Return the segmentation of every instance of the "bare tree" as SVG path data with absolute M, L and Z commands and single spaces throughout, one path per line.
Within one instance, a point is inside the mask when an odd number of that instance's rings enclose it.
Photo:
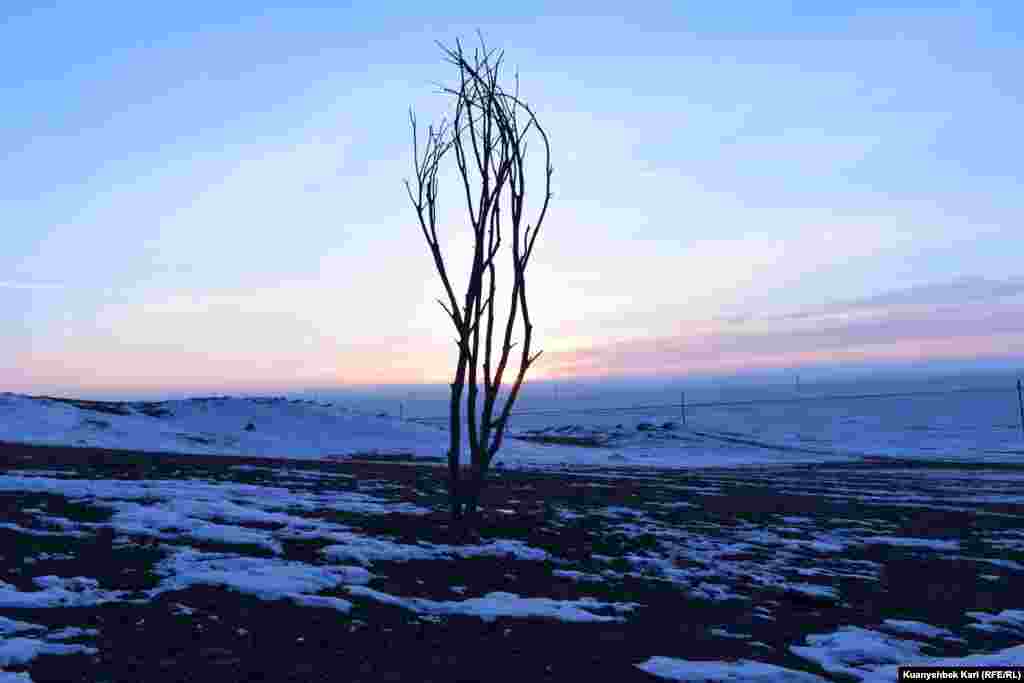
M 439 303 L 454 326 L 458 360 L 450 387 L 449 496 L 453 520 L 475 524 L 486 474 L 503 441 L 511 411 L 528 371 L 541 354 L 531 350 L 533 328 L 527 296 L 527 268 L 551 199 L 552 168 L 549 140 L 533 111 L 520 97 L 517 73 L 510 91 L 500 82 L 504 53 L 487 49 L 481 37 L 480 46 L 469 54 L 458 40 L 452 48 L 439 43 L 447 62 L 457 69 L 458 82 L 440 91 L 453 102 L 451 118 L 429 126 L 422 141 L 414 113 L 409 110 L 413 136 L 415 181 L 404 181 L 445 293 Z M 445 161 L 453 157 L 459 175 L 473 239 L 467 283 L 460 303 L 438 232 L 439 174 Z M 540 140 L 544 161 L 541 197 L 527 205 L 527 146 L 530 139 Z M 463 399 L 471 459 L 468 473 L 460 468 Z M 502 251 L 507 252 L 510 269 L 499 278 Z M 500 314 L 495 310 L 500 288 L 507 306 Z M 507 383 L 510 387 L 502 400 L 500 394 Z

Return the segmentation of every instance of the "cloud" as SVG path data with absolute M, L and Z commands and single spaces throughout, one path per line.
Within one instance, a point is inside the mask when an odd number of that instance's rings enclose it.
M 992 302 L 1024 294 L 1024 278 L 1004 280 L 993 280 L 977 277 L 964 277 L 949 282 L 925 284 L 886 292 L 876 295 L 858 299 L 834 302 L 818 307 L 781 315 L 761 318 L 765 320 L 797 320 L 833 315 L 850 315 L 872 311 L 882 312 L 894 309 L 935 308 L 947 309 L 986 302 Z M 756 316 L 748 315 L 735 318 L 744 322 L 756 320 Z
M 953 281 L 905 288 L 867 297 L 777 316 L 742 316 L 702 324 L 689 334 L 631 339 L 548 355 L 544 373 L 551 375 L 596 375 L 643 374 L 656 371 L 681 373 L 877 359 L 944 357 L 963 358 L 986 356 L 1024 355 L 1024 296 L 1024 279 L 996 281 L 979 278 L 964 278 Z
M 31 282 L 9 281 L 0 281 L 0 289 L 27 290 L 53 290 L 66 288 L 64 284 L 57 283 Z

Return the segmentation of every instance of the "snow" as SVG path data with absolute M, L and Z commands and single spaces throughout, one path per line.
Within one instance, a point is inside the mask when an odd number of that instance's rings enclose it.
M 691 530 L 643 516 L 631 516 L 629 522 L 609 525 L 609 530 L 630 537 L 649 535 L 656 539 L 657 545 L 644 554 L 628 554 L 623 557 L 640 576 L 657 577 L 675 584 L 695 598 L 717 601 L 752 599 L 749 592 L 736 592 L 735 586 L 761 587 L 782 593 L 799 593 L 825 602 L 838 602 L 840 596 L 832 581 L 843 577 L 877 582 L 880 565 L 874 562 L 833 557 L 835 552 L 857 544 L 865 529 L 852 530 L 804 528 L 802 539 L 786 538 L 763 524 L 737 520 L 728 525 L 707 521 Z M 800 576 L 821 578 L 818 582 L 794 581 L 793 572 Z M 607 577 L 623 577 L 622 573 L 608 569 L 601 572 Z M 595 555 L 593 559 L 611 564 L 614 559 Z M 708 479 L 721 475 L 709 472 Z
M 13 665 L 24 665 L 40 655 L 95 654 L 97 649 L 83 645 L 51 643 L 31 638 L 16 637 L 10 639 L 0 640 L 0 667 L 5 667 Z
M 329 558 L 338 561 L 352 561 L 368 566 L 377 561 L 407 562 L 417 560 L 427 560 L 448 559 L 452 557 L 504 557 L 530 561 L 542 561 L 550 557 L 546 551 L 528 546 L 519 541 L 504 539 L 497 539 L 481 545 L 467 545 L 455 546 L 444 544 L 401 544 L 382 538 L 372 537 L 351 533 L 342 532 L 333 534 L 330 537 L 342 543 L 322 547 L 321 552 Z
M 368 567 L 375 561 L 388 561 L 405 562 L 413 560 L 426 560 L 438 558 L 438 553 L 429 548 L 417 545 L 400 544 L 383 539 L 368 538 L 354 534 L 335 534 L 335 537 L 346 542 L 341 544 L 325 546 L 320 552 L 335 561 L 353 561 Z
M 156 565 L 155 572 L 165 578 L 158 587 L 149 592 L 151 597 L 166 592 L 184 589 L 194 585 L 206 585 L 221 586 L 266 600 L 288 599 L 307 605 L 339 607 L 341 603 L 318 599 L 310 595 L 346 584 L 367 583 L 373 576 L 362 567 L 340 566 L 319 566 L 273 558 L 260 558 L 226 554 L 206 553 L 187 548 L 167 547 L 171 554 Z
M 959 657 L 935 658 L 920 655 L 921 643 L 893 638 L 867 630 L 849 627 L 830 635 L 807 636 L 809 646 L 789 648 L 798 656 L 818 664 L 832 674 L 845 674 L 865 683 L 887 683 L 897 680 L 897 667 L 902 666 L 930 666 L 953 667 L 984 666 L 1024 666 L 1024 644 L 997 652 Z M 750 681 L 807 683 L 827 680 L 811 673 L 787 669 L 764 663 L 742 659 L 735 661 L 693 661 L 660 656 L 650 658 L 636 666 L 651 674 L 671 680 L 686 681 Z
M 752 637 L 748 634 L 732 632 L 726 629 L 717 627 L 709 629 L 709 633 L 719 637 L 740 640 L 748 640 Z
M 1024 564 L 1010 560 L 995 558 L 987 558 L 971 556 L 972 557 L 962 556 L 957 556 L 952 559 L 973 561 L 990 564 L 999 567 L 1019 571 L 1024 571 Z
M 116 505 L 117 513 L 111 521 L 115 528 L 122 533 L 137 536 L 146 536 L 162 539 L 170 539 L 185 537 L 196 541 L 229 544 L 262 546 L 275 553 L 283 552 L 282 545 L 265 531 L 247 529 L 236 526 L 208 522 L 154 506 L 131 503 L 120 503 Z
M 911 458 L 941 458 L 994 461 L 1019 461 L 1023 445 L 1014 379 L 963 375 L 950 382 L 937 383 L 928 379 L 886 377 L 880 373 L 879 377 L 816 382 L 795 393 L 791 387 L 725 382 L 686 388 L 687 426 L 724 445 L 737 440 L 799 455 L 818 451 L 824 459 L 839 453 L 863 453 Z M 586 422 L 576 426 L 582 431 L 615 433 L 615 426 L 621 424 L 624 431 L 645 438 L 635 427 L 641 422 L 660 424 L 667 420 L 679 421 L 679 387 L 663 388 L 637 386 L 619 389 L 607 382 L 588 387 L 590 395 L 543 403 L 539 391 L 533 396 L 526 392 L 516 406 L 521 413 L 537 407 L 587 409 L 591 412 L 573 417 L 539 413 L 513 418 L 516 428 L 550 428 L 553 421 L 573 419 Z M 814 400 L 816 396 L 847 396 L 965 388 L 968 384 L 994 391 L 938 393 L 912 396 L 901 395 L 867 400 L 845 399 Z M 753 403 L 745 405 L 700 405 L 716 401 L 755 401 L 764 399 L 784 399 L 774 403 Z M 658 409 L 620 411 L 615 407 L 660 404 Z M 440 403 L 429 412 L 443 416 L 443 407 Z M 628 454 L 633 446 L 620 449 Z
M 51 553 L 43 552 L 32 558 L 26 558 L 26 562 L 30 559 L 34 562 L 42 561 L 63 560 L 67 560 L 74 559 L 75 556 L 65 553 Z
M 15 620 L 0 616 L 0 636 L 16 633 L 20 633 L 30 631 L 45 630 L 45 627 L 35 624 Z
M 833 633 L 808 635 L 805 646 L 790 646 L 790 651 L 794 654 L 817 664 L 830 673 L 841 673 L 861 678 L 865 668 L 876 668 L 883 665 L 907 664 L 914 658 L 919 656 L 923 645 L 916 641 L 904 640 L 873 631 L 857 627 L 845 627 Z
M 31 633 L 38 636 L 47 629 L 42 626 L 0 617 L 0 683 L 31 682 L 31 678 L 26 674 L 17 674 L 3 671 L 2 667 L 23 665 L 42 655 L 94 654 L 98 651 L 92 647 L 76 644 L 55 643 L 50 641 L 59 641 L 88 636 L 94 636 L 99 633 L 94 629 L 84 629 L 77 627 L 69 627 L 50 633 L 44 633 L 39 637 L 28 637 L 18 634 Z
M 0 670 L 0 683 L 34 683 L 28 673 L 22 672 L 19 673 L 7 672 Z
M 439 546 L 446 551 L 463 558 L 474 557 L 500 557 L 529 561 L 541 561 L 549 559 L 550 555 L 544 550 L 528 546 L 520 541 L 505 539 L 495 539 L 485 544 L 477 545 L 451 546 Z
M 553 570 L 552 574 L 557 577 L 566 578 L 576 581 L 595 581 L 600 582 L 606 580 L 603 576 L 596 574 L 589 573 L 573 570 Z
M 348 586 L 347 591 L 352 595 L 403 608 L 419 613 L 438 615 L 464 615 L 475 616 L 485 621 L 492 621 L 498 617 L 521 618 L 545 618 L 568 622 L 606 622 L 623 621 L 621 617 L 596 614 L 593 610 L 609 610 L 617 612 L 631 611 L 638 606 L 634 603 L 605 603 L 592 598 L 585 598 L 573 601 L 562 601 L 545 598 L 525 598 L 513 593 L 501 592 L 492 592 L 478 598 L 472 598 L 460 601 L 437 601 L 419 598 L 401 598 L 364 586 Z
M 871 683 L 889 683 L 897 679 L 897 667 L 903 665 L 949 667 L 1019 667 L 1024 666 L 1024 644 L 992 653 L 978 654 L 957 658 L 920 658 L 897 665 L 888 665 L 866 672 L 861 676 L 861 680 Z
M 507 438 L 497 462 L 514 467 L 600 466 L 681 468 L 844 461 L 870 455 L 1000 462 L 1019 460 L 1022 442 L 1014 408 L 1015 396 L 1011 392 L 886 398 L 868 401 L 854 399 L 736 406 L 694 407 L 685 426 L 678 424 L 678 408 L 671 405 L 649 411 L 615 411 L 636 399 L 609 393 L 599 406 L 591 401 L 585 424 L 550 424 L 563 418 L 551 411 L 513 417 L 509 435 L 582 438 L 605 444 L 603 448 L 542 444 Z M 144 403 L 87 403 L 0 393 L 0 441 L 218 455 L 245 455 L 313 459 L 371 453 L 442 458 L 448 447 L 443 421 L 405 420 L 314 401 L 279 398 L 207 398 Z M 515 407 L 522 413 L 531 409 L 528 390 Z M 863 386 L 835 387 L 837 393 L 863 394 Z M 559 410 L 584 403 L 556 403 Z M 754 388 L 747 398 L 760 397 Z
M 166 540 L 185 538 L 200 542 L 256 546 L 277 554 L 282 552 L 281 540 L 292 538 L 351 539 L 344 526 L 282 512 L 288 509 L 311 510 L 339 510 L 364 514 L 406 513 L 423 515 L 427 509 L 400 502 L 392 502 L 366 494 L 350 491 L 327 491 L 318 493 L 281 487 L 185 480 L 75 480 L 52 477 L 0 475 L 0 492 L 48 493 L 114 511 L 109 523 L 79 523 L 63 520 L 64 535 L 81 535 L 98 527 L 107 526 L 122 534 Z M 256 529 L 238 525 L 248 523 L 278 525 L 276 530 Z M 14 530 L 32 534 L 38 531 L 13 525 Z
M 157 452 L 257 456 L 305 459 L 327 459 L 362 454 L 404 455 L 413 458 L 444 458 L 448 448 L 448 434 L 442 427 L 359 412 L 325 403 L 277 398 L 231 398 L 175 400 L 152 404 L 134 403 L 100 404 L 98 411 L 86 404 L 2 393 L 0 403 L 0 441 Z M 565 466 L 590 467 L 608 466 L 681 468 L 741 465 L 772 462 L 808 462 L 826 459 L 850 459 L 849 455 L 825 452 L 804 452 L 787 447 L 775 450 L 689 434 L 684 439 L 664 429 L 666 438 L 649 438 L 653 433 L 631 433 L 616 449 L 530 443 L 508 437 L 495 462 L 503 466 L 544 468 Z M 468 444 L 460 457 L 468 462 Z M 254 430 L 244 429 L 251 422 Z
M 734 485 L 765 485 L 774 488 L 777 493 L 805 496 L 809 494 L 832 501 L 962 512 L 973 514 L 1016 519 L 1017 514 L 981 509 L 979 505 L 1002 504 L 1024 504 L 1024 494 L 1008 493 L 1016 484 L 988 477 L 965 478 L 967 470 L 953 467 L 932 470 L 911 467 L 898 470 L 889 468 L 864 470 L 824 479 L 816 479 L 813 490 L 808 490 L 806 476 L 798 472 L 780 469 L 749 468 L 742 470 L 720 469 L 701 474 L 703 479 Z M 899 479 L 898 491 L 890 491 L 895 476 Z M 865 524 L 860 520 L 847 520 L 853 526 Z M 951 543 L 950 539 L 926 539 L 932 541 Z M 874 535 L 885 536 L 892 534 L 885 532 Z
M 370 600 L 412 611 L 426 618 L 460 615 L 491 621 L 498 618 L 541 618 L 572 622 L 616 622 L 638 606 L 634 603 L 610 603 L 591 598 L 557 600 L 499 591 L 467 599 L 465 586 L 451 586 L 458 600 L 434 600 L 394 595 L 369 587 L 375 563 L 486 557 L 562 563 L 547 551 L 508 538 L 472 545 L 412 543 L 358 533 L 352 527 L 301 514 L 327 510 L 354 515 L 429 514 L 428 507 L 392 498 L 407 493 L 395 487 L 352 480 L 353 490 L 322 490 L 323 482 L 351 479 L 343 474 L 246 465 L 232 469 L 269 476 L 274 486 L 188 480 L 77 479 L 64 473 L 39 470 L 0 474 L 0 492 L 48 493 L 110 512 L 108 522 L 76 522 L 27 507 L 18 523 L 0 522 L 0 528 L 37 536 L 89 536 L 101 528 L 114 529 L 123 543 L 141 537 L 159 540 L 165 556 L 155 568 L 162 581 L 149 597 L 198 585 L 219 586 L 267 600 L 286 600 L 305 607 L 350 612 L 354 600 Z M 777 524 L 735 519 L 724 525 L 710 521 L 685 527 L 663 521 L 665 508 L 696 505 L 682 500 L 641 509 L 615 505 L 599 512 L 610 533 L 630 538 L 649 533 L 655 541 L 642 552 L 615 558 L 595 555 L 585 567 L 553 570 L 554 577 L 576 581 L 604 581 L 636 575 L 671 582 L 693 597 L 706 600 L 747 600 L 763 589 L 838 601 L 839 578 L 878 581 L 881 564 L 832 556 L 874 545 L 946 553 L 961 551 L 959 540 L 905 537 L 894 523 L 875 519 L 822 521 L 802 516 L 776 516 Z M 440 456 L 448 446 L 444 430 L 308 402 L 256 399 L 165 402 L 163 418 L 144 414 L 142 404 L 124 404 L 125 415 L 98 413 L 66 403 L 6 395 L 0 401 L 0 440 L 228 455 L 270 455 L 314 459 L 369 451 Z M 673 467 L 837 460 L 850 456 L 826 444 L 806 448 L 766 432 L 755 439 L 665 429 L 655 434 L 625 430 L 608 449 L 508 442 L 501 456 L 504 464 L 532 467 L 571 465 L 575 474 L 603 464 L 634 468 L 602 476 L 656 479 L 637 467 Z M 701 485 L 672 485 L 687 496 L 720 495 L 726 486 L 781 483 L 781 490 L 833 500 L 957 510 L 981 503 L 1024 502 L 1017 475 L 883 468 L 815 479 L 816 490 L 807 489 L 804 472 L 715 470 L 703 473 Z M 813 634 L 789 648 L 794 655 L 834 673 L 864 680 L 894 680 L 896 664 L 1020 663 L 1024 658 L 1024 647 L 954 659 L 929 658 L 924 640 L 959 640 L 950 630 L 910 619 L 888 619 L 874 629 L 846 626 L 832 633 Z M 0 608 L 85 607 L 123 598 L 124 592 L 103 590 L 94 578 L 35 576 L 34 591 L 0 581 Z M 668 679 L 821 681 L 817 675 L 749 660 L 705 662 L 658 656 L 637 666 Z M 16 664 L 41 654 L 89 652 L 88 646 L 57 642 L 97 635 L 95 630 L 70 626 L 51 633 L 41 626 L 0 616 L 0 660 Z M 976 631 L 1024 632 L 1024 610 L 1006 608 L 1000 612 L 967 612 Z M 1024 548 L 1021 531 L 994 530 L 982 540 L 997 556 Z M 287 540 L 315 540 L 327 543 L 309 563 L 281 559 Z M 1013 560 L 967 558 L 1017 571 L 1024 567 Z M 715 627 L 711 635 L 741 641 L 751 636 Z M 225 552 L 203 552 L 187 543 L 228 546 Z M 756 604 L 751 611 L 758 619 L 773 620 L 767 608 Z M 887 493 L 886 484 L 898 471 L 900 492 Z M 0 680 L 28 680 L 19 674 L 0 672 Z M 56 560 L 70 556 L 40 554 L 31 560 Z M 577 514 L 560 508 L 558 517 L 569 520 Z
M 80 537 L 86 535 L 80 532 L 70 531 L 56 531 L 26 527 L 20 526 L 14 523 L 5 522 L 0 524 L 0 529 L 6 529 L 23 534 L 37 536 L 76 536 Z
M 288 401 L 284 399 L 224 398 L 168 401 L 158 404 L 162 417 L 146 414 L 146 404 L 119 404 L 115 409 L 128 414 L 115 414 L 90 410 L 66 402 L 6 394 L 0 409 L 0 440 L 28 443 L 206 454 L 273 456 L 313 458 L 362 452 L 402 453 L 435 456 L 443 453 L 444 434 L 440 430 L 411 423 L 359 414 L 321 403 Z M 250 422 L 256 427 L 249 432 L 244 429 Z
M 789 650 L 796 655 L 817 664 L 830 673 L 848 675 L 858 680 L 873 683 L 896 680 L 898 666 L 937 666 L 950 667 L 973 666 L 1024 666 L 1024 645 L 1019 645 L 1002 651 L 964 656 L 939 658 L 923 655 L 922 650 L 927 646 L 919 641 L 905 639 L 857 627 L 844 627 L 831 634 L 819 634 L 806 636 L 806 646 L 791 646 Z M 914 622 L 895 622 L 912 630 L 927 631 L 929 635 L 943 630 Z
M 191 616 L 196 613 L 197 610 L 182 603 L 173 603 L 172 608 L 172 613 L 176 615 L 183 616 Z
M 77 627 L 67 627 L 48 634 L 47 638 L 51 640 L 69 640 L 77 638 L 97 636 L 99 634 L 99 630 Z
M 999 631 L 1024 632 L 1024 610 L 1018 609 L 1006 609 L 997 614 L 990 614 L 986 612 L 976 611 L 967 612 L 967 616 L 971 617 L 979 623 L 969 624 L 969 628 L 994 632 Z
M 930 625 L 919 621 L 907 620 L 887 619 L 882 623 L 884 629 L 895 633 L 934 639 L 942 638 L 949 639 L 955 638 L 953 633 L 947 629 Z
M 0 608 L 24 608 L 77 607 L 92 606 L 119 599 L 124 593 L 117 591 L 107 591 L 99 589 L 97 580 L 84 577 L 62 578 L 51 575 L 38 577 L 32 580 L 41 590 L 24 592 L 5 582 L 0 581 Z
M 811 597 L 838 600 L 838 593 L 833 587 L 815 584 L 801 583 L 790 583 L 784 586 L 786 590 L 802 594 Z
M 346 613 L 351 609 L 352 603 L 344 599 L 328 596 L 294 594 L 289 597 L 295 603 L 302 606 L 321 608 L 327 608 Z
M 649 673 L 662 678 L 679 681 L 705 681 L 711 683 L 743 681 L 770 683 L 824 683 L 826 679 L 807 672 L 792 670 L 769 664 L 743 659 L 732 661 L 697 661 L 657 656 L 636 665 L 637 667 Z
M 925 539 L 915 538 L 884 536 L 877 536 L 875 537 L 865 537 L 860 539 L 860 543 L 888 545 L 896 547 L 919 548 L 940 551 L 954 551 L 959 550 L 959 542 L 955 540 Z
M 325 403 L 277 398 L 220 398 L 165 401 L 158 404 L 133 403 L 99 404 L 98 409 L 89 409 L 89 404 L 0 393 L 0 442 L 89 447 L 157 452 L 278 457 L 302 459 L 327 459 L 362 454 L 404 455 L 410 457 L 444 457 L 448 447 L 447 433 L 439 427 L 362 413 Z M 517 457 L 543 464 L 559 459 L 566 450 L 508 441 L 501 458 L 507 463 L 517 461 Z M 606 456 L 593 458 L 594 464 L 604 464 Z M 568 452 L 593 450 L 571 447 Z M 254 430 L 244 429 L 251 422 Z M 468 451 L 462 455 L 468 462 Z

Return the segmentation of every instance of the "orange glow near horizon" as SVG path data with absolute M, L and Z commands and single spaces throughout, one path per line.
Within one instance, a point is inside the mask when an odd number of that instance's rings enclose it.
M 434 213 L 443 277 L 402 180 L 414 176 L 427 127 L 452 118 L 456 102 L 430 85 L 458 76 L 437 45 L 481 33 L 510 59 L 499 81 L 522 92 L 542 127 L 550 155 L 534 150 L 521 172 L 515 221 L 505 193 L 496 206 L 503 236 L 495 257 L 496 345 L 504 344 L 504 317 L 526 289 L 534 352 L 544 351 L 526 381 L 754 373 L 777 367 L 1024 357 L 1024 278 L 1018 246 L 1024 207 L 1017 121 L 1024 119 L 1024 42 L 1006 26 L 1020 23 L 1016 3 L 998 11 L 968 3 L 911 3 L 899 11 L 845 7 L 813 17 L 775 11 L 768 3 L 745 3 L 742 39 L 737 39 L 735 9 L 720 3 L 636 3 L 629 22 L 588 12 L 512 5 L 466 5 L 475 25 L 435 22 L 430 5 L 395 14 L 385 3 L 242 4 L 184 2 L 167 11 L 124 12 L 119 3 L 8 3 L 48 9 L 2 13 L 0 43 L 27 57 L 0 75 L 9 92 L 0 139 L 4 229 L 0 264 L 0 393 L 285 393 L 339 387 L 447 384 L 457 361 L 447 287 L 464 307 L 471 279 L 482 176 L 463 178 L 453 149 L 435 175 L 440 200 Z M 513 222 L 530 229 L 528 288 L 514 286 Z M 513 380 L 521 361 L 517 344 L 504 377 Z M 409 108 L 418 114 L 419 134 L 409 128 Z M 523 343 L 522 319 L 509 342 Z
M 929 361 L 965 361 L 1024 357 L 1024 334 L 1007 334 L 939 339 L 909 339 L 896 342 L 854 346 L 832 351 L 795 351 L 778 354 L 724 353 L 712 359 L 686 363 L 674 362 L 669 354 L 636 352 L 635 361 L 618 368 L 605 363 L 601 369 L 593 367 L 594 361 L 583 360 L 579 362 L 579 357 L 602 349 L 582 349 L 564 354 L 568 359 L 560 363 L 561 371 L 556 367 L 549 368 L 539 379 L 594 379 L 632 376 L 738 373 L 748 370 L 767 370 L 831 364 L 883 362 L 890 363 Z M 630 350 L 612 352 L 608 354 L 620 358 L 630 355 Z
M 301 364 L 291 359 L 272 362 L 256 357 L 217 358 L 138 351 L 113 357 L 82 356 L 78 357 L 34 355 L 31 359 L 22 357 L 14 368 L 0 369 L 0 380 L 6 390 L 27 393 L 71 391 L 98 392 L 110 395 L 167 392 L 171 393 L 282 392 L 301 390 L 327 390 L 343 387 L 446 384 L 451 380 L 441 367 L 430 372 L 411 364 L 374 366 L 385 359 L 379 351 L 358 358 L 346 357 L 344 367 L 301 373 Z M 936 360 L 970 360 L 1024 357 L 1024 333 L 939 339 L 911 339 L 890 343 L 855 346 L 827 352 L 810 350 L 770 354 L 730 352 L 699 359 L 674 360 L 669 353 L 643 350 L 648 341 L 637 341 L 633 351 L 628 343 L 611 351 L 597 347 L 560 352 L 529 374 L 526 381 L 617 378 L 659 375 L 674 376 L 741 373 L 747 371 L 877 362 L 894 363 Z M 117 371 L 99 373 L 94 369 L 114 367 Z

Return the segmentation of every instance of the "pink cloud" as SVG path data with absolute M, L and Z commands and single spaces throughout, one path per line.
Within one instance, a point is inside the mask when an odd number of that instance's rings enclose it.
M 971 299 L 954 297 L 938 304 L 931 288 L 918 290 L 925 297 L 892 295 L 814 309 L 805 313 L 761 318 L 749 316 L 723 322 L 690 335 L 633 339 L 553 354 L 545 359 L 544 376 L 597 376 L 731 372 L 746 370 L 828 363 L 876 361 L 906 361 L 1024 356 L 1024 301 L 1019 301 L 1015 291 L 1004 297 L 1005 288 L 989 288 L 999 294 Z

